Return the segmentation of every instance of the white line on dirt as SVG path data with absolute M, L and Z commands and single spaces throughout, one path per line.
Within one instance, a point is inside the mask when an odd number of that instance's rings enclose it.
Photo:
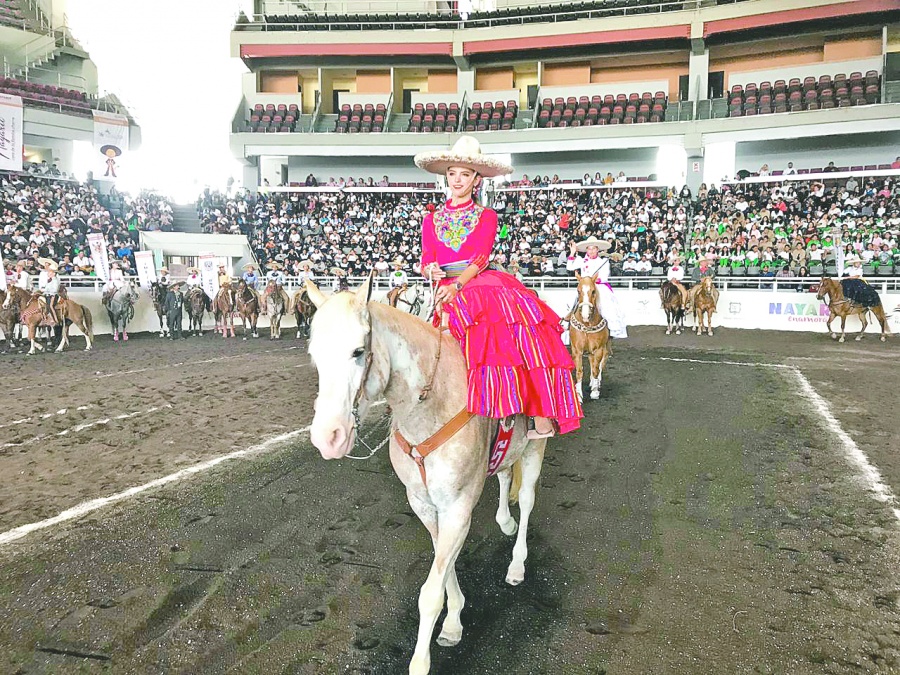
M 66 414 L 70 410 L 65 408 L 58 411 L 49 413 L 44 413 L 37 417 L 33 416 L 16 420 L 2 425 L 0 425 L 0 429 L 18 425 L 29 422 L 36 419 L 44 420 L 52 417 Z M 78 407 L 74 409 L 78 411 L 83 411 L 95 406 L 92 405 L 84 405 Z
M 844 429 L 831 411 L 830 405 L 815 389 L 798 367 L 784 364 L 757 362 L 723 361 L 666 357 L 659 357 L 659 360 L 714 365 L 730 365 L 768 368 L 788 371 L 795 377 L 800 392 L 822 419 L 827 430 L 836 436 L 847 462 L 858 471 L 860 481 L 865 488 L 876 500 L 889 506 L 896 519 L 900 522 L 900 509 L 897 505 L 897 499 L 890 487 L 883 482 L 880 472 L 869 460 L 867 456 Z
M 15 447 L 20 447 L 49 438 L 54 436 L 59 437 L 66 436 L 71 433 L 76 433 L 96 426 L 100 426 L 108 424 L 114 420 L 122 420 L 144 415 L 148 415 L 161 410 L 172 408 L 172 404 L 167 404 L 162 406 L 155 406 L 142 411 L 137 411 L 129 413 L 123 413 L 110 418 L 105 418 L 77 425 L 58 432 L 38 435 L 20 442 L 10 442 L 0 445 L 0 449 Z
M 831 411 L 830 405 L 815 389 L 809 381 L 798 369 L 794 369 L 793 373 L 797 379 L 801 392 L 823 419 L 828 430 L 838 438 L 847 461 L 856 468 L 859 473 L 862 482 L 875 499 L 888 505 L 896 518 L 900 521 L 900 509 L 896 507 L 897 501 L 890 487 L 885 484 L 878 469 L 871 463 L 866 455 L 858 446 L 852 438 L 842 427 Z
M 760 362 L 749 362 L 721 360 L 695 359 L 689 358 L 659 357 L 659 360 L 675 362 L 693 363 L 715 365 L 729 365 L 749 367 L 761 367 L 791 370 L 796 370 L 793 366 L 783 364 Z
M 91 379 L 97 380 L 125 375 L 137 374 L 152 371 L 162 370 L 177 367 L 185 367 L 201 365 L 227 360 L 243 358 L 260 354 L 266 354 L 283 351 L 289 351 L 299 349 L 301 345 L 296 345 L 285 348 L 276 348 L 255 352 L 247 352 L 239 354 L 216 357 L 203 360 L 170 363 L 129 370 L 95 374 Z M 44 383 L 7 389 L 4 391 L 16 392 L 52 386 L 57 386 L 55 382 Z
M 259 444 L 210 459 L 180 470 L 174 473 L 138 486 L 134 486 L 116 494 L 87 501 L 66 510 L 51 518 L 19 526 L 0 534 L 0 546 L 13 542 L 33 532 L 75 519 L 97 510 L 140 494 L 149 490 L 182 480 L 212 468 L 223 462 L 262 452 L 285 441 L 292 439 L 310 430 L 310 425 L 268 439 Z M 382 400 L 373 403 L 371 407 L 382 405 L 386 402 Z

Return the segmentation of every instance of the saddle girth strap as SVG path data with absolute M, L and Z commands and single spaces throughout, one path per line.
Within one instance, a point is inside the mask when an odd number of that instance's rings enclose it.
M 448 441 L 463 428 L 467 425 L 474 415 L 464 408 L 452 418 L 430 437 L 418 444 L 412 445 L 403 437 L 398 428 L 394 428 L 394 437 L 401 450 L 417 464 L 423 483 L 427 487 L 427 480 L 424 462 L 425 457 Z M 418 454 L 413 454 L 414 449 Z

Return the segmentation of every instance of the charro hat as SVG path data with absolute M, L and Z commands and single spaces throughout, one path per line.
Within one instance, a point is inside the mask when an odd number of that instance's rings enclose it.
M 48 268 L 53 271 L 58 271 L 58 265 L 55 261 L 44 259 L 45 261 L 43 265 L 44 267 Z
M 196 267 L 189 267 L 187 271 L 190 273 L 195 274 L 199 274 L 199 269 Z
M 399 257 L 392 260 L 391 264 L 394 265 L 402 266 L 406 264 L 404 260 Z
M 342 268 L 338 267 L 333 267 L 330 269 L 330 273 L 337 276 L 342 276 L 346 273 L 345 272 Z
M 251 262 L 246 264 L 242 266 L 242 269 L 247 270 L 252 269 L 256 269 L 256 264 Z
M 577 251 L 581 252 L 585 252 L 588 247 L 595 246 L 601 251 L 608 251 L 611 246 L 610 242 L 606 240 L 602 240 L 593 235 L 591 235 L 586 239 L 577 243 L 576 246 Z
M 512 166 L 496 158 L 482 154 L 479 141 L 471 136 L 463 136 L 458 139 L 450 150 L 431 151 L 417 154 L 414 159 L 415 163 L 419 168 L 434 174 L 443 175 L 451 167 L 466 167 L 488 178 L 510 174 L 513 170 Z
M 278 262 L 273 260 L 273 261 L 268 262 L 266 266 L 269 269 L 278 270 L 282 268 L 282 265 Z
M 305 259 L 298 262 L 298 266 L 302 268 L 306 266 L 313 267 L 314 263 L 310 260 L 309 259 Z
M 55 265 L 56 263 L 50 259 L 41 257 L 38 258 L 38 263 L 39 263 L 41 267 L 45 267 L 49 265 Z

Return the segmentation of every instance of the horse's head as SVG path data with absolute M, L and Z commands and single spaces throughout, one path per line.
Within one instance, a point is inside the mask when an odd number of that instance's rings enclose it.
M 590 317 L 597 305 L 598 292 L 596 283 L 597 279 L 597 275 L 587 276 L 582 276 L 576 270 L 576 277 L 578 280 L 577 293 L 578 291 L 578 308 L 581 310 L 582 321 L 588 321 Z
M 700 285 L 701 289 L 707 293 L 711 293 L 713 289 L 713 282 L 712 277 L 706 276 L 701 278 Z
M 12 286 L 8 290 L 2 304 L 2 309 L 8 309 L 13 303 L 18 301 L 19 295 L 22 291 L 18 287 Z
M 833 281 L 828 277 L 823 276 L 820 281 L 818 291 L 816 296 L 818 300 L 823 300 L 827 294 L 831 293 Z
M 130 281 L 125 284 L 123 291 L 123 296 L 129 303 L 134 304 L 138 300 L 139 296 L 138 290 L 133 283 Z
M 354 445 L 359 421 L 364 415 L 369 403 L 366 391 L 375 384 L 370 376 L 373 357 L 372 334 L 368 305 L 372 285 L 371 277 L 355 293 L 336 293 L 328 298 L 312 283 L 306 282 L 307 296 L 317 308 L 309 345 L 309 352 L 319 374 L 319 390 L 315 405 L 315 414 L 310 430 L 311 440 L 325 459 L 339 459 L 348 454 Z

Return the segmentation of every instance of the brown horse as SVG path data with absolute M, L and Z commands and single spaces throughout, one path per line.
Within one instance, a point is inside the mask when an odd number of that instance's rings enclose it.
M 826 324 L 827 329 L 833 339 L 838 336 L 831 330 L 831 324 L 835 317 L 839 316 L 841 320 L 841 333 L 838 341 L 842 343 L 845 341 L 845 324 L 848 316 L 858 316 L 862 326 L 861 330 L 855 339 L 858 341 L 862 339 L 868 325 L 867 315 L 871 311 L 879 322 L 882 330 L 880 338 L 883 342 L 890 333 L 885 313 L 879 298 L 878 304 L 870 307 L 855 303 L 845 298 L 842 285 L 839 281 L 828 277 L 822 277 L 816 299 L 822 300 L 828 295 L 829 317 Z M 872 289 L 873 294 L 877 297 L 877 293 Z
M 712 314 L 716 312 L 717 304 L 719 295 L 718 290 L 715 286 L 711 277 L 707 276 L 702 278 L 699 284 L 691 291 L 693 310 L 696 326 L 694 330 L 699 335 L 703 334 L 704 330 L 704 316 L 706 332 L 710 336 L 714 335 L 711 323 L 712 318 Z
M 283 318 L 288 312 L 288 307 L 290 303 L 290 299 L 286 292 L 283 288 L 272 283 L 267 286 L 265 297 L 266 311 L 270 318 L 270 340 L 280 339 L 281 333 L 281 322 Z
M 2 331 L 7 344 L 7 350 L 16 346 L 17 342 L 15 334 L 19 316 L 19 309 L 17 305 L 13 304 L 7 308 L 3 308 L 7 295 L 6 291 L 0 290 L 0 331 Z
M 62 336 L 58 346 L 55 351 L 60 353 L 69 344 L 68 337 L 68 327 L 73 323 L 81 330 L 85 337 L 86 343 L 85 351 L 91 350 L 93 341 L 92 316 L 88 308 L 83 306 L 64 296 L 63 292 L 59 296 L 56 308 L 56 313 L 58 320 L 56 325 L 62 325 Z M 42 306 L 39 300 L 40 294 L 27 292 L 16 287 L 11 287 L 3 304 L 3 308 L 8 308 L 13 304 L 17 304 L 20 309 L 20 322 L 28 328 L 29 338 L 31 348 L 28 354 L 33 355 L 37 350 L 43 351 L 43 347 L 36 342 L 35 338 L 38 325 L 49 325 L 44 319 Z
M 244 339 L 246 340 L 247 330 L 247 323 L 249 322 L 253 338 L 258 338 L 257 324 L 260 313 L 260 303 L 258 295 L 242 280 L 239 281 L 237 290 L 235 296 L 237 309 L 241 317 L 242 321 Z
M 233 292 L 230 286 L 223 286 L 217 293 L 213 302 L 213 311 L 216 323 L 215 330 L 216 333 L 221 332 L 223 338 L 227 338 L 230 327 L 230 336 L 235 338 L 233 317 L 234 307 Z
M 683 297 L 677 286 L 668 280 L 661 284 L 659 293 L 662 305 L 666 315 L 667 321 L 667 326 L 666 335 L 670 335 L 674 331 L 676 335 L 680 335 L 684 327 L 685 310 Z
M 591 392 L 590 397 L 593 401 L 599 399 L 603 371 L 612 352 L 610 344 L 610 334 L 606 320 L 602 317 L 599 307 L 599 295 L 596 283 L 596 276 L 582 276 L 576 271 L 578 282 L 578 300 L 569 317 L 570 351 L 576 366 L 576 389 L 579 399 L 583 399 L 582 387 L 583 369 L 583 354 L 587 352 L 591 370 L 590 384 Z
M 305 288 L 301 288 L 294 295 L 291 301 L 292 312 L 295 317 L 297 329 L 296 338 L 309 337 L 312 318 L 316 314 L 317 307 L 309 298 Z
M 200 337 L 203 335 L 202 328 L 202 324 L 205 312 L 209 310 L 209 301 L 204 291 L 198 287 L 188 290 L 185 294 L 185 305 L 189 319 L 189 325 L 188 332 Z

